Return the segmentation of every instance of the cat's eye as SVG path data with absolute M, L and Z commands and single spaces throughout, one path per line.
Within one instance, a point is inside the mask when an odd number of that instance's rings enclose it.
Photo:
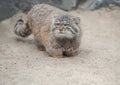
M 68 30 L 71 30 L 71 28 L 69 27 L 65 28 Z
M 68 26 L 69 24 L 70 23 L 65 23 L 64 26 Z
M 67 24 L 64 24 L 64 26 L 67 26 Z
M 60 23 L 55 23 L 55 25 L 60 25 Z

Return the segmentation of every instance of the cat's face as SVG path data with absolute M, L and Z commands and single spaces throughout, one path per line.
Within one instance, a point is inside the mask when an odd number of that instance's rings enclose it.
M 77 36 L 79 36 L 79 29 L 80 31 L 79 24 L 79 18 L 71 18 L 73 17 L 66 15 L 61 16 L 53 17 L 52 22 L 52 30 L 51 30 L 53 35 L 57 38 L 63 38 L 72 39 Z

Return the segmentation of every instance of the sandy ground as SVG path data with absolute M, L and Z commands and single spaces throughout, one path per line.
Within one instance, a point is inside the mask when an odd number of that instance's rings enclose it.
M 116 8 L 111 10 L 101 9 L 96 11 L 90 12 L 81 12 L 78 10 L 70 12 L 71 13 L 81 18 L 81 26 L 83 33 L 81 46 L 81 50 L 78 56 L 67 58 L 60 58 L 60 59 L 49 57 L 45 52 L 41 51 L 38 50 L 34 42 L 33 36 L 32 35 L 29 37 L 25 39 L 20 38 L 15 35 L 13 31 L 13 27 L 17 19 L 23 15 L 22 13 L 19 13 L 11 18 L 3 21 L 0 24 L 0 85 L 120 85 L 120 8 Z

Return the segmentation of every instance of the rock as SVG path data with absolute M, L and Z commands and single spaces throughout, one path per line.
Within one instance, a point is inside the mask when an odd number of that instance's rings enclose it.
M 87 0 L 86 7 L 85 6 L 84 10 L 93 10 L 103 7 L 109 7 L 110 4 L 117 5 L 115 6 L 120 6 L 120 0 Z
M 24 12 L 28 12 L 31 8 L 32 7 L 34 6 L 32 5 L 43 3 L 47 3 L 55 6 L 68 11 L 77 6 L 75 5 L 79 3 L 77 2 L 79 1 L 80 3 L 84 1 L 86 3 L 86 7 L 85 5 L 84 10 L 93 10 L 97 9 L 101 7 L 105 7 L 111 5 L 109 4 L 113 4 L 119 6 L 120 6 L 120 0 L 5 0 L 0 0 L 0 21 L 4 19 L 8 18 L 14 15 L 15 14 L 20 10 Z
M 75 7 L 76 7 L 77 1 L 79 0 L 48 0 L 51 2 L 49 3 L 55 6 L 63 9 L 68 11 Z
M 26 12 L 30 10 L 33 5 L 43 3 L 47 3 L 63 9 L 65 10 L 69 10 L 76 6 L 77 0 L 68 0 L 70 1 L 66 0 L 0 0 L 0 21 L 4 19 L 8 18 L 12 16 L 18 12 L 20 10 L 24 12 Z

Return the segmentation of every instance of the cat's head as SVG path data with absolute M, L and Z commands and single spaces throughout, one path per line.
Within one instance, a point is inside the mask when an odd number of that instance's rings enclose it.
M 80 20 L 81 19 L 77 18 L 67 15 L 63 15 L 61 16 L 54 16 L 52 19 L 52 26 L 51 31 L 55 38 L 60 38 L 60 39 L 64 38 L 71 39 L 76 38 L 74 37 L 79 36 L 80 26 L 79 28 Z

